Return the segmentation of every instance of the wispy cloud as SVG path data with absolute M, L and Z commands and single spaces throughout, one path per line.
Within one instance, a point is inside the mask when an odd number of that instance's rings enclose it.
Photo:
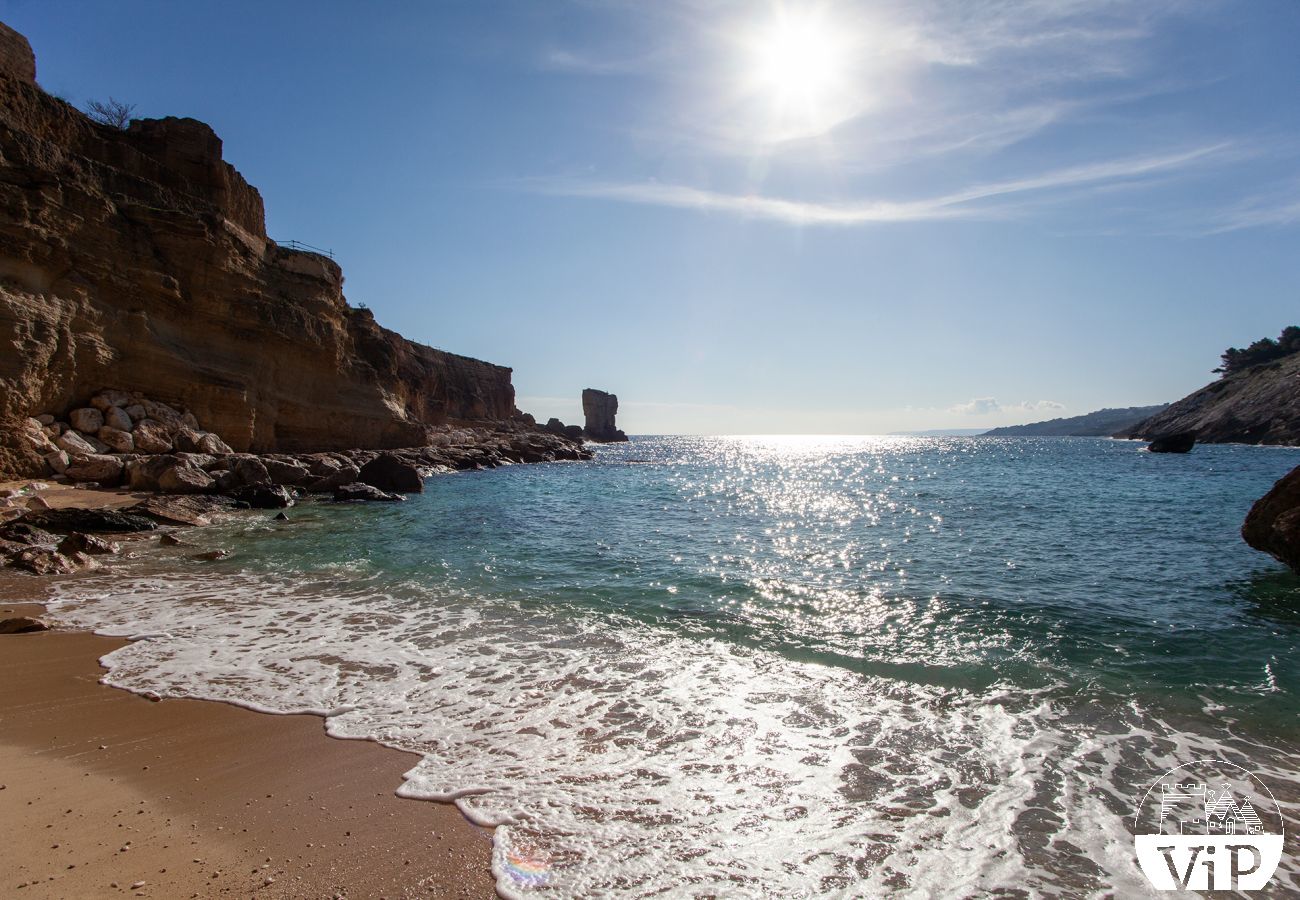
M 1127 158 L 1064 168 L 1025 177 L 988 182 L 941 195 L 905 201 L 872 199 L 838 203 L 806 201 L 751 194 L 734 194 L 679 184 L 655 182 L 631 183 L 564 181 L 532 181 L 532 187 L 540 192 L 694 210 L 722 212 L 798 225 L 844 226 L 877 223 L 930 221 L 947 219 L 1004 217 L 1012 212 L 1008 205 L 986 203 L 1018 195 L 1086 186 L 1132 182 L 1176 171 L 1207 161 L 1228 151 L 1233 145 L 1225 142 L 1160 154 Z

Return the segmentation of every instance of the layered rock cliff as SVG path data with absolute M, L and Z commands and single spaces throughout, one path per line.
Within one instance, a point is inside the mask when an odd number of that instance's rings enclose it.
M 1293 354 L 1279 360 L 1261 364 L 1236 372 L 1208 385 L 1117 436 L 1151 440 L 1167 434 L 1194 432 L 1198 441 L 1285 445 L 1300 445 L 1300 354 Z
M 517 416 L 510 369 L 416 344 L 378 325 L 369 311 L 348 307 L 340 267 L 328 257 L 281 247 L 266 236 L 261 195 L 222 157 L 222 142 L 208 126 L 192 119 L 135 120 L 125 131 L 99 124 L 36 86 L 33 54 L 24 37 L 0 25 L 0 386 L 0 472 L 39 474 L 44 464 L 15 438 L 15 429 L 30 415 L 67 408 L 106 387 L 141 393 L 188 409 L 235 450 L 292 452 L 417 446 L 426 443 L 428 426 L 503 421 Z

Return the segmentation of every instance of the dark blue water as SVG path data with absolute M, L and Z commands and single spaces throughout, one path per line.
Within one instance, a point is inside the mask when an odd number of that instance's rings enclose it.
M 593 463 L 517 467 L 431 479 L 425 494 L 397 507 L 300 506 L 288 527 L 254 514 L 203 535 L 236 555 L 199 573 L 147 558 L 115 590 L 66 608 L 71 618 L 115 631 L 166 631 L 121 653 L 111 677 L 133 688 L 239 700 L 266 708 L 335 711 L 329 727 L 425 752 L 405 791 L 460 800 L 463 810 L 498 828 L 497 873 L 506 893 L 818 895 L 893 893 L 971 897 L 993 891 L 1144 894 L 1124 820 L 1151 779 L 1190 758 L 1221 757 L 1261 774 L 1295 823 L 1300 762 L 1300 580 L 1241 541 L 1238 528 L 1252 502 L 1300 460 L 1292 449 L 1200 445 L 1189 456 L 1148 455 L 1135 443 L 1085 439 L 657 438 L 600 448 Z M 1285 861 L 1274 886 L 1300 890 L 1300 868 Z

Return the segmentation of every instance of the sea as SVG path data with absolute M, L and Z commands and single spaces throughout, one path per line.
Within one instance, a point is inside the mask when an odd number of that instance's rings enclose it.
M 197 562 L 194 547 L 160 548 L 151 540 L 101 578 L 64 583 L 52 608 L 62 622 L 136 640 L 104 657 L 106 683 L 155 696 L 209 698 L 274 713 L 318 713 L 331 736 L 369 739 L 423 755 L 395 790 L 405 797 L 452 802 L 493 841 L 493 871 L 503 897 L 1158 897 L 1134 858 L 1136 807 L 1164 772 L 1196 760 L 1219 760 L 1248 771 L 1273 794 L 1288 833 L 1280 869 L 1258 897 L 1300 894 L 1300 577 L 1243 543 L 1238 530 L 1251 504 L 1300 461 L 1296 449 L 1203 444 L 1187 455 L 1151 455 L 1137 442 L 1080 438 L 654 436 L 596 448 L 593 461 L 517 466 L 434 477 L 404 504 L 299 503 L 284 522 L 252 510 L 186 536 L 192 544 L 232 551 L 226 560 Z

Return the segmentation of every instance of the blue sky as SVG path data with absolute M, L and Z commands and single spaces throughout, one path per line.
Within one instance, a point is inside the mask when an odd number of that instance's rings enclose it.
M 430 345 L 512 366 L 522 409 L 576 422 L 581 388 L 599 386 L 621 395 L 620 424 L 632 433 L 878 432 L 939 427 L 982 427 L 1176 399 L 1208 381 L 1220 351 L 1294 324 L 1300 295 L 1300 3 L 1040 0 L 828 3 L 548 0 L 399 3 L 84 3 L 14 0 L 0 3 L 0 17 L 32 40 L 42 86 L 78 104 L 113 95 L 144 116 L 188 115 L 211 123 L 224 140 L 226 157 L 264 194 L 270 235 L 332 248 L 344 267 L 349 300 L 369 305 L 383 324 Z

